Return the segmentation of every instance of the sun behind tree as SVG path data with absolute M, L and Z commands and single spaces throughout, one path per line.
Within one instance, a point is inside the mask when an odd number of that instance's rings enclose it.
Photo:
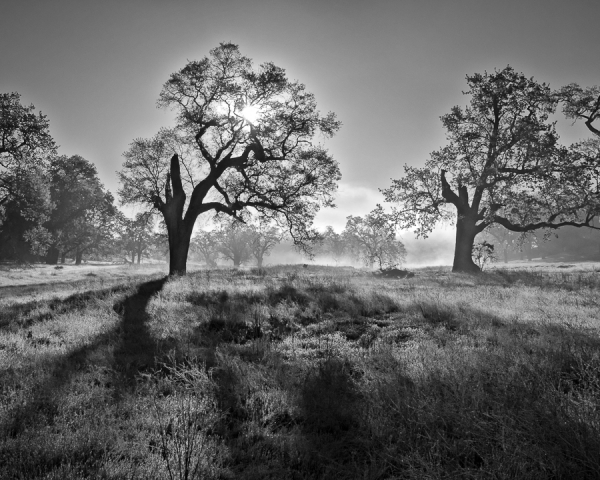
M 120 192 L 122 204 L 144 204 L 161 212 L 166 223 L 169 241 L 170 274 L 184 275 L 193 227 L 198 216 L 210 211 L 236 217 L 249 208 L 281 225 L 285 224 L 296 244 L 301 246 L 316 234 L 311 225 L 320 206 L 332 206 L 334 193 L 341 175 L 338 164 L 314 138 L 318 132 L 329 138 L 339 129 L 340 123 L 332 112 L 322 117 L 317 109 L 315 98 L 298 82 L 288 80 L 283 69 L 267 62 L 255 70 L 250 59 L 241 55 L 236 44 L 223 43 L 202 60 L 189 62 L 183 69 L 173 74 L 163 87 L 158 105 L 174 108 L 177 113 L 177 126 L 171 131 L 164 130 L 152 139 L 136 139 L 124 155 L 126 160 L 119 175 L 122 186 Z

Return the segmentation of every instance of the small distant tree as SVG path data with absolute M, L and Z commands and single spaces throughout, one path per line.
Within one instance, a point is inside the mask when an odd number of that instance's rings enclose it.
M 402 242 L 396 239 L 396 231 L 394 220 L 390 215 L 385 213 L 382 206 L 378 205 L 375 209 L 364 217 L 354 216 L 348 216 L 345 230 L 345 234 L 349 240 L 353 251 L 367 266 L 377 265 L 379 269 L 392 268 L 402 263 L 406 256 L 406 251 Z
M 494 245 L 484 240 L 484 241 L 475 243 L 472 252 L 472 256 L 475 262 L 482 271 L 484 270 L 485 266 L 489 264 L 497 261 L 497 257 L 494 250 Z
M 220 255 L 224 258 L 232 261 L 234 267 L 238 268 L 243 264 L 248 262 L 252 255 L 252 249 L 251 247 L 254 235 L 252 229 L 245 224 L 234 219 L 229 221 L 222 221 L 220 226 L 215 232 L 218 242 L 218 248 Z
M 257 263 L 257 267 L 262 268 L 264 257 L 269 255 L 273 248 L 281 242 L 284 236 L 283 232 L 277 226 L 260 223 L 257 225 L 250 225 L 250 251 Z
M 204 231 L 204 230 L 197 233 L 192 239 L 191 247 L 190 248 L 193 255 L 198 256 L 203 260 L 207 267 L 212 268 L 217 268 L 217 261 L 219 254 L 219 250 L 220 242 L 217 233 L 213 231 Z
M 110 192 L 104 192 L 104 196 L 96 202 L 82 215 L 75 218 L 63 232 L 61 240 L 61 263 L 65 262 L 66 254 L 74 255 L 76 265 L 81 265 L 84 253 L 93 253 L 97 255 L 105 255 L 111 250 L 118 228 L 118 211 L 114 204 L 114 198 Z
M 352 246 L 346 233 L 336 233 L 332 226 L 327 226 L 323 234 L 320 243 L 319 253 L 331 257 L 337 265 L 341 260 L 341 259 L 349 254 Z
M 134 264 L 137 255 L 137 264 L 141 264 L 141 259 L 143 255 L 152 244 L 154 237 L 153 227 L 154 225 L 152 213 L 148 212 L 137 213 L 134 219 L 123 217 L 121 221 L 121 236 L 123 248 L 127 254 L 131 256 L 131 263 Z
M 168 231 L 171 275 L 185 275 L 189 245 L 196 220 L 203 213 L 211 212 L 237 217 L 245 210 L 250 209 L 287 227 L 296 245 L 301 246 L 315 235 L 312 222 L 320 206 L 331 206 L 340 175 L 339 165 L 315 139 L 319 133 L 326 137 L 333 136 L 340 126 L 333 112 L 323 116 L 318 112 L 315 99 L 302 84 L 288 79 L 283 69 L 268 62 L 254 69 L 250 59 L 241 55 L 238 45 L 223 42 L 201 61 L 191 61 L 168 79 L 160 93 L 159 106 L 174 108 L 178 116 L 174 142 L 162 135 L 149 140 L 137 139 L 125 154 L 125 162 L 119 175 L 122 186 L 120 193 L 123 203 L 149 205 L 162 213 Z

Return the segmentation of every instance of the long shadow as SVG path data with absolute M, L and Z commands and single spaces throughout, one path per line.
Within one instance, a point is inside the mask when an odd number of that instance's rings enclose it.
M 126 285 L 120 285 L 98 290 L 88 290 L 84 292 L 74 294 L 62 299 L 55 298 L 45 301 L 32 301 L 8 306 L 0 309 L 0 329 L 6 329 L 12 326 L 19 328 L 27 328 L 37 323 L 49 320 L 57 316 L 76 311 L 81 311 L 87 308 L 90 301 L 97 299 L 104 299 L 111 295 L 125 291 L 130 287 Z
M 116 380 L 115 384 L 117 397 L 130 385 L 133 378 L 138 372 L 154 368 L 156 357 L 159 352 L 159 344 L 151 335 L 147 325 L 148 316 L 146 309 L 151 298 L 162 289 L 168 278 L 166 277 L 161 279 L 147 282 L 140 285 L 136 293 L 115 304 L 114 310 L 123 317 L 120 326 L 121 343 L 114 353 L 114 370 L 120 374 L 121 378 Z
M 150 334 L 145 322 L 147 318 L 146 307 L 152 296 L 161 290 L 167 278 L 142 283 L 136 292 L 114 305 L 114 310 L 122 316 L 120 324 L 109 331 L 96 336 L 94 340 L 54 360 L 47 375 L 34 386 L 26 402 L 14 408 L 7 417 L 8 422 L 0 426 L 0 432 L 9 437 L 16 437 L 29 426 L 34 427 L 41 423 L 52 424 L 59 411 L 60 393 L 70 382 L 73 376 L 89 364 L 89 358 L 99 350 L 114 341 L 115 335 L 121 338 L 114 355 L 114 360 L 111 370 L 115 372 L 114 384 L 116 401 L 118 401 L 124 390 L 131 387 L 131 380 L 139 370 L 151 365 L 157 352 L 156 345 Z M 2 374 L 7 382 L 18 381 L 18 373 L 9 368 Z M 75 296 L 65 304 L 75 308 L 86 308 L 82 305 L 82 297 Z

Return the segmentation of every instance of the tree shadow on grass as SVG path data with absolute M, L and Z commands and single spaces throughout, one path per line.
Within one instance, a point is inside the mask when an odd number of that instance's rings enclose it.
M 81 311 L 87 308 L 90 301 L 105 299 L 111 295 L 121 293 L 125 291 L 130 287 L 126 285 L 120 285 L 98 290 L 88 290 L 84 292 L 74 294 L 62 299 L 38 300 L 11 305 L 0 310 L 0 329 L 19 328 L 27 328 L 37 323 L 47 321 L 57 316 L 77 311 Z
M 61 394 L 76 375 L 91 364 L 91 358 L 100 350 L 115 342 L 117 336 L 118 345 L 115 349 L 112 364 L 108 368 L 114 373 L 111 382 L 114 386 L 115 397 L 118 402 L 124 391 L 132 387 L 132 379 L 139 370 L 152 365 L 157 352 L 157 344 L 152 338 L 146 324 L 147 317 L 146 310 L 147 305 L 154 294 L 161 290 L 167 278 L 141 283 L 136 292 L 116 303 L 113 309 L 123 317 L 117 327 L 97 336 L 90 342 L 57 358 L 53 362 L 43 380 L 36 382 L 25 402 L 13 408 L 11 412 L 5 416 L 7 422 L 0 426 L 0 432 L 11 438 L 16 437 L 29 427 L 38 429 L 40 425 L 52 425 L 61 408 Z M 59 300 L 55 304 L 55 309 L 63 313 L 75 309 L 85 309 L 85 298 L 93 298 L 93 295 L 86 297 L 86 295 L 71 296 L 64 300 L 62 306 Z M 3 378 L 11 383 L 19 384 L 18 372 L 9 368 L 3 372 Z M 109 292 L 119 291 L 119 287 L 115 287 Z M 109 295 L 103 291 L 101 295 Z

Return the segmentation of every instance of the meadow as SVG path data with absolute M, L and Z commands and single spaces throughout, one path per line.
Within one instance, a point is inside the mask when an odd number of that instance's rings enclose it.
M 598 479 L 600 470 L 600 271 L 569 268 L 557 269 L 494 269 L 476 276 L 451 274 L 448 268 L 420 268 L 411 279 L 387 279 L 353 268 L 281 266 L 246 270 L 198 270 L 182 278 L 166 278 L 160 269 L 96 269 L 77 274 L 56 270 L 37 275 L 4 271 L 0 297 L 0 478 L 13 479 L 451 479 Z

